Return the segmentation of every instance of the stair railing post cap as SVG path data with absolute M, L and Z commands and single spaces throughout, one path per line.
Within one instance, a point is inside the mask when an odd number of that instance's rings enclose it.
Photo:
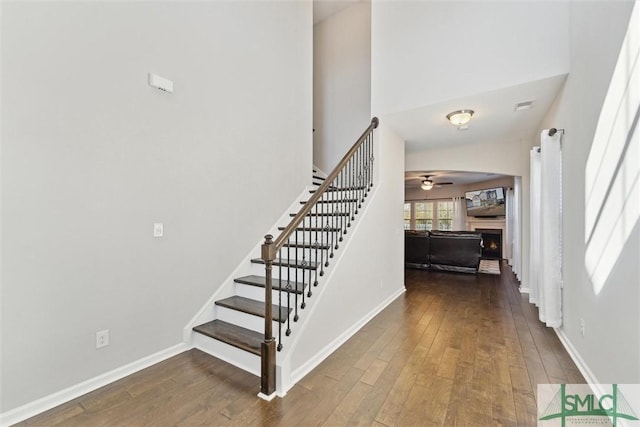
M 262 246 L 261 251 L 262 258 L 265 262 L 274 261 L 276 258 L 276 250 L 272 235 L 269 234 L 265 236 L 265 242 Z

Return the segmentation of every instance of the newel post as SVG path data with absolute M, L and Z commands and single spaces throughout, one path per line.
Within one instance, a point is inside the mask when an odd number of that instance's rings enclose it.
M 264 341 L 261 345 L 261 397 L 270 399 L 275 392 L 276 376 L 276 367 L 275 358 L 276 348 L 275 341 L 272 335 L 273 316 L 272 309 L 272 266 L 276 256 L 275 246 L 272 235 L 265 235 L 265 242 L 262 246 L 261 251 L 261 257 L 265 265 L 265 324 Z

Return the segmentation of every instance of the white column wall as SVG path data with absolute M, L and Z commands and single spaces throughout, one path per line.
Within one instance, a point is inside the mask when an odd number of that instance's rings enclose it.
M 355 142 L 371 119 L 371 4 L 367 2 L 357 2 L 356 4 L 314 25 L 314 96 L 313 100 L 314 112 L 314 137 L 313 160 L 315 165 L 326 173 L 330 173 L 346 152 Z

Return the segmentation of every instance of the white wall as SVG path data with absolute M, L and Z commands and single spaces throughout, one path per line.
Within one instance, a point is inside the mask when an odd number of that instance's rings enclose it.
M 326 173 L 330 173 L 346 152 L 355 142 L 371 119 L 371 4 L 367 1 L 358 3 L 314 25 L 314 139 L 313 158 L 314 164 Z
M 568 69 L 568 27 L 560 24 L 568 21 L 569 2 L 505 1 L 390 1 L 372 3 L 372 104 L 374 113 L 380 115 L 394 113 L 518 84 L 566 73 Z
M 347 331 L 355 334 L 354 325 L 383 306 L 404 291 L 404 233 L 403 222 L 404 142 L 381 122 L 375 135 L 377 172 L 374 190 L 369 197 L 366 208 L 358 219 L 355 229 L 350 230 L 349 242 L 339 250 L 344 251 L 337 262 L 329 267 L 333 270 L 328 282 L 329 288 L 324 290 L 320 301 L 313 301 L 317 306 L 310 321 L 306 324 L 295 344 L 295 349 L 291 355 L 290 366 L 292 373 L 306 373 L 306 365 Z
M 600 294 L 596 295 L 585 268 L 585 170 L 598 119 L 625 33 L 633 3 L 629 1 L 612 2 L 611 1 L 571 2 L 571 71 L 564 89 L 556 103 L 543 122 L 543 126 L 567 129 L 563 139 L 563 156 L 564 198 L 563 209 L 565 250 L 563 256 L 564 287 L 563 294 L 563 323 L 561 333 L 575 350 L 593 376 L 590 380 L 605 383 L 640 383 L 640 289 L 638 285 L 640 252 L 640 234 L 637 223 Z M 584 319 L 586 325 L 584 338 L 580 333 L 580 319 Z
M 123 2 L 107 3 L 84 2 L 2 3 L 2 50 L 2 345 L 1 412 L 11 409 L 180 343 L 184 325 L 309 181 L 312 159 L 312 16 L 310 2 Z M 163 93 L 146 85 L 148 71 L 174 80 L 175 94 Z M 95 350 L 95 331 L 110 329 L 111 345 Z M 152 238 L 152 223 L 164 222 L 165 238 Z

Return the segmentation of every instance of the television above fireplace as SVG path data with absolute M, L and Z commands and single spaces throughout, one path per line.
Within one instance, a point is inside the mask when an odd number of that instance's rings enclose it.
M 467 212 L 467 216 L 476 217 L 491 217 L 504 216 L 506 212 L 505 209 L 505 198 L 504 189 L 501 187 L 497 187 L 480 190 L 465 192 Z

